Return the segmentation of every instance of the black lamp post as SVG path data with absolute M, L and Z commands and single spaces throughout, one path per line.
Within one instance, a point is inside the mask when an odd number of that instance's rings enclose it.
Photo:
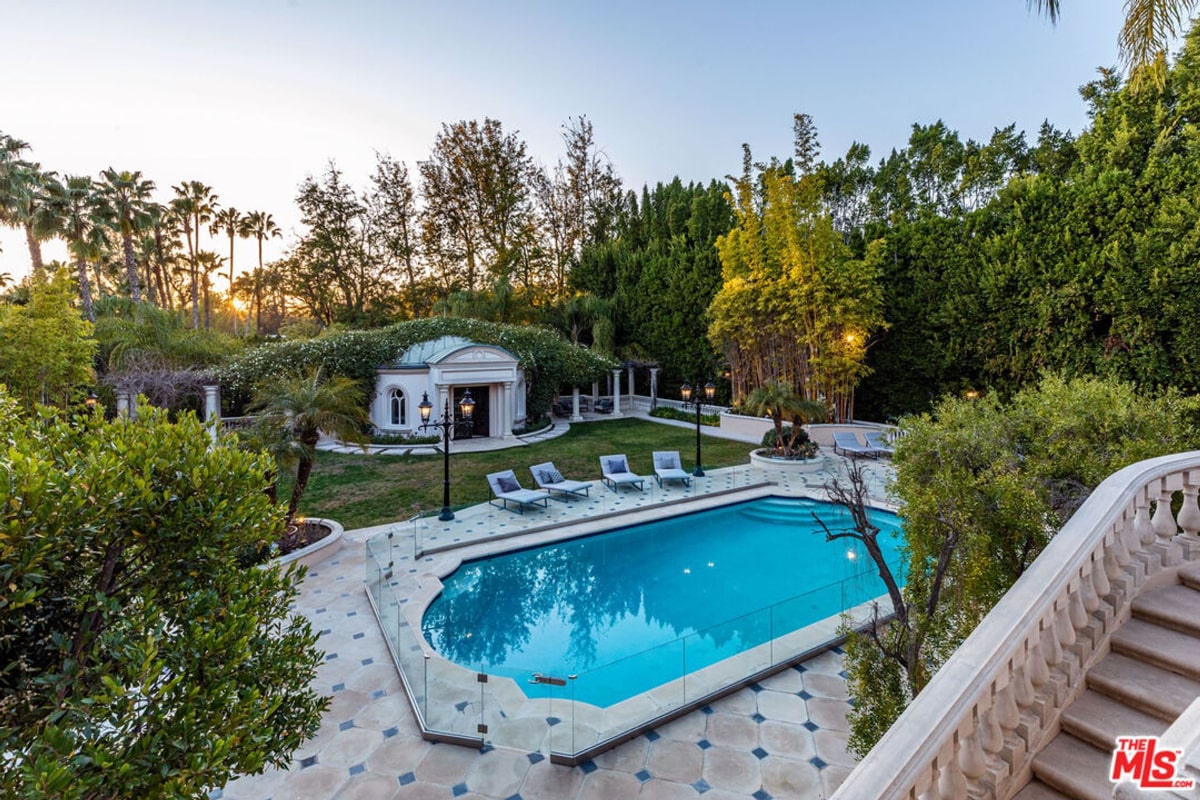
M 418 407 L 422 423 L 420 427 L 424 430 L 432 427 L 441 429 L 443 434 L 444 472 L 443 499 L 443 507 L 438 519 L 442 521 L 454 520 L 454 515 L 450 508 L 449 446 L 451 437 L 451 432 L 456 422 L 450 410 L 450 401 L 447 397 L 443 415 L 439 420 L 431 421 L 432 404 L 426 391 Z M 470 427 L 475 404 L 468 388 L 459 403 L 463 421 Z
M 698 391 L 694 393 L 691 385 L 685 382 L 679 390 L 684 403 L 694 403 L 696 410 L 696 465 L 692 475 L 698 477 L 705 477 L 701 465 L 701 411 L 703 403 L 714 399 L 716 387 L 710 379 L 703 387 L 703 396 Z

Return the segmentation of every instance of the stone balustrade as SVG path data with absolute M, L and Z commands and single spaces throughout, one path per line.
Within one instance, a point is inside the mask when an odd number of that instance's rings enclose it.
M 1059 713 L 1083 691 L 1083 673 L 1106 652 L 1108 637 L 1129 617 L 1131 600 L 1145 583 L 1200 555 L 1200 504 L 1200 451 L 1146 460 L 1120 470 L 1103 481 L 1025 573 L 978 626 L 835 793 L 834 800 L 949 800 L 1010 797 L 1028 781 L 1032 757 L 1057 732 Z M 1183 497 L 1177 516 L 1172 511 L 1172 499 Z

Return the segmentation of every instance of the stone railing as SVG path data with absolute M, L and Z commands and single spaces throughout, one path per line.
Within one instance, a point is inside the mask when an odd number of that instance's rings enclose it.
M 835 793 L 834 800 L 959 800 L 963 798 L 1010 798 L 1028 779 L 1033 756 L 1057 731 L 1060 712 L 1083 691 L 1082 674 L 1105 653 L 1108 637 L 1129 617 L 1131 600 L 1149 577 L 1200 556 L 1200 505 L 1200 451 L 1142 461 L 1114 473 L 1099 486 L 1016 583 L 960 647 Z M 1177 517 L 1172 512 L 1172 499 L 1178 491 L 1183 497 Z

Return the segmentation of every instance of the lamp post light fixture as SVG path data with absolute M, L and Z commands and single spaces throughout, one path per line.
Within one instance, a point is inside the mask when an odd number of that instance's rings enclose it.
M 432 404 L 426 391 L 418 407 L 422 422 L 420 426 L 423 431 L 433 427 L 441 429 L 443 437 L 444 471 L 443 494 L 443 507 L 438 518 L 441 521 L 449 521 L 454 519 L 454 515 L 450 508 L 449 446 L 451 437 L 451 432 L 456 422 L 451 412 L 449 397 L 445 402 L 444 413 L 440 419 L 431 421 Z M 462 416 L 462 422 L 471 427 L 475 403 L 468 388 L 458 405 Z
M 705 474 L 702 469 L 701 450 L 701 411 L 703 403 L 714 399 L 716 388 L 711 380 L 704 385 L 702 395 L 698 392 L 694 392 L 692 386 L 686 382 L 680 387 L 680 393 L 684 403 L 694 403 L 696 411 L 696 465 L 692 474 L 696 477 L 704 477 Z
M 86 398 L 85 404 L 89 411 L 94 411 L 98 403 L 98 397 L 94 391 L 91 391 Z

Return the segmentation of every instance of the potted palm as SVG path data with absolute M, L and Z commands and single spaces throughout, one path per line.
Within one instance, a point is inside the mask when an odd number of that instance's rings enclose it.
M 746 411 L 770 417 L 774 428 L 763 436 L 763 447 L 751 452 L 751 461 L 765 465 L 790 467 L 796 469 L 818 469 L 821 464 L 818 444 L 810 439 L 803 425 L 826 418 L 823 404 L 800 397 L 785 381 L 775 380 L 754 389 L 742 404 Z M 785 425 L 785 419 L 791 423 Z

